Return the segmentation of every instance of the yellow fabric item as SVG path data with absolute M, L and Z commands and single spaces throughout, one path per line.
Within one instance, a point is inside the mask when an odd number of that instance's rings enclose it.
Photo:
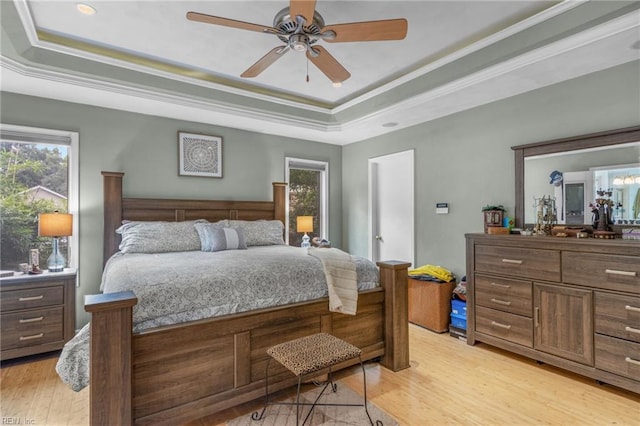
M 436 266 L 427 264 L 414 269 L 408 271 L 408 276 L 426 275 L 430 275 L 443 281 L 448 282 L 452 281 L 456 278 L 450 271 L 440 266 Z

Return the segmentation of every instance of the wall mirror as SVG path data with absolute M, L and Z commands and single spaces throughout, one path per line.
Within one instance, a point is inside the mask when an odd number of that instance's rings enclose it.
M 555 198 L 559 223 L 570 225 L 592 225 L 592 216 L 589 204 L 593 202 L 598 189 L 610 190 L 617 208 L 613 214 L 614 223 L 619 225 L 640 224 L 640 126 L 629 128 L 511 147 L 515 154 L 515 168 L 516 198 L 515 213 L 516 225 L 522 227 L 535 222 L 534 197 L 550 196 Z M 558 175 L 556 171 L 562 173 L 562 180 L 558 183 Z

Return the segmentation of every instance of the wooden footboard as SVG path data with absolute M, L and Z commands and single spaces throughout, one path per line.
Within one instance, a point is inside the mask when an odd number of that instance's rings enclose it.
M 378 263 L 382 287 L 360 293 L 358 303 L 358 315 L 352 316 L 328 312 L 328 299 L 289 305 L 157 328 L 139 333 L 132 333 L 131 322 L 132 308 L 138 302 L 132 292 L 87 296 L 85 310 L 91 313 L 91 425 L 134 424 L 138 425 L 179 424 L 264 396 L 264 377 L 267 358 L 266 349 L 274 344 L 319 332 L 328 332 L 361 348 L 365 360 L 381 357 L 381 364 L 394 371 L 409 367 L 407 272 L 410 263 L 392 261 Z M 269 383 L 273 390 L 293 385 L 296 379 L 283 368 L 271 368 Z M 348 362 L 341 364 L 340 368 L 348 366 Z

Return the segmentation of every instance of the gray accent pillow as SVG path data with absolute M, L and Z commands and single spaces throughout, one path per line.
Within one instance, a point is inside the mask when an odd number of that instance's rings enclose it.
M 247 249 L 244 233 L 241 229 L 230 228 L 223 226 L 228 224 L 227 220 L 214 223 L 195 223 L 194 227 L 198 233 L 201 245 L 200 249 L 203 251 L 210 251 L 212 252 L 224 250 L 243 249 Z
M 276 245 L 284 245 L 284 226 L 282 222 L 278 220 L 258 220 L 254 221 L 236 220 L 229 220 L 229 227 L 234 228 L 241 228 L 244 232 L 245 240 L 248 247 L 253 246 Z
M 200 250 L 200 238 L 194 227 L 194 223 L 207 222 L 203 219 L 193 221 L 172 222 L 158 221 L 127 221 L 115 231 L 123 236 L 118 250 L 124 253 L 158 253 Z

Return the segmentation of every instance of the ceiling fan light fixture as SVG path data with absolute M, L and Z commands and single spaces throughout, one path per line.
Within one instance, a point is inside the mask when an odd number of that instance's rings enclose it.
M 309 40 L 307 36 L 303 34 L 295 34 L 290 37 L 289 43 L 291 48 L 296 51 L 305 51 L 307 50 L 308 42 Z
M 343 86 L 342 82 L 333 82 L 332 84 L 334 88 L 339 88 Z

